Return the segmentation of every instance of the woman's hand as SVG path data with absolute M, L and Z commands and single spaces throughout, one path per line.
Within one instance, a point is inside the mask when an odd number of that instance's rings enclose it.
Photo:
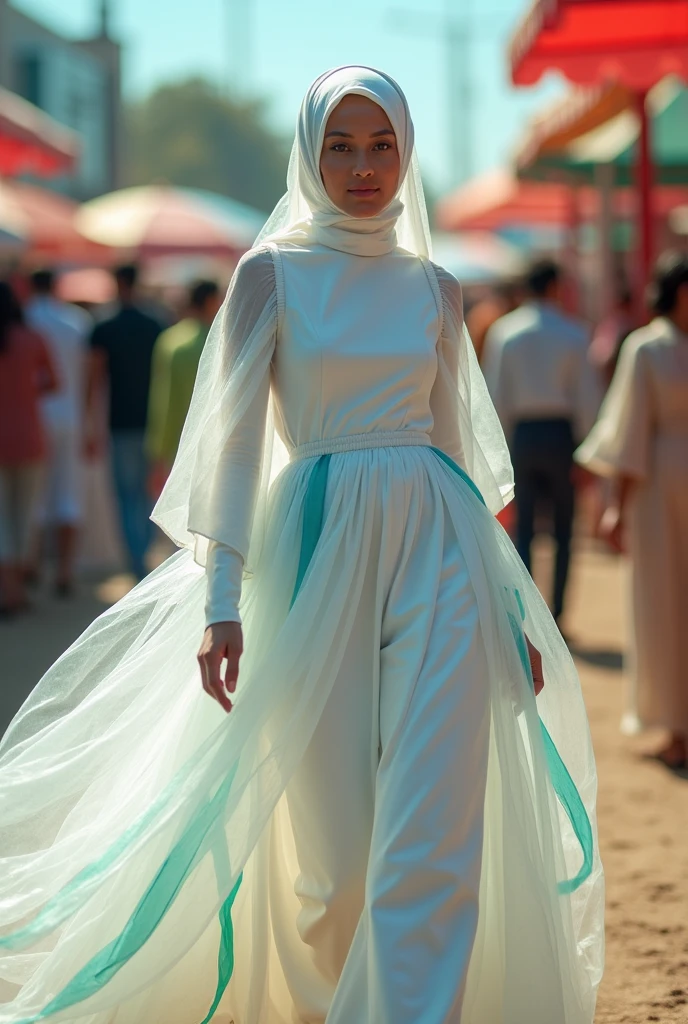
M 614 481 L 613 488 L 614 496 L 601 519 L 599 527 L 599 533 L 610 545 L 613 549 L 620 553 L 625 553 L 626 512 L 633 494 L 637 486 L 637 480 L 629 476 L 622 474 Z
M 206 628 L 197 657 L 201 671 L 203 689 L 220 704 L 228 714 L 232 709 L 232 703 L 228 695 L 235 693 L 239 667 L 239 662 L 243 649 L 242 627 L 239 622 L 229 621 L 214 623 Z M 226 659 L 226 668 L 223 680 L 221 672 L 222 659 Z
M 534 687 L 534 692 L 537 697 L 544 688 L 544 678 L 542 661 L 542 657 L 540 653 L 526 636 L 526 641 Z
M 600 521 L 599 530 L 601 537 L 616 551 L 623 554 L 625 550 L 624 540 L 625 526 L 621 508 L 615 505 L 610 505 L 605 511 Z

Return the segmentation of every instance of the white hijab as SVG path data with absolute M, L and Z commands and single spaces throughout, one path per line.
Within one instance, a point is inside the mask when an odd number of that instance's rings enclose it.
M 300 244 L 319 243 L 338 250 L 362 256 L 378 256 L 391 252 L 397 245 L 420 256 L 430 256 L 430 235 L 419 167 L 414 148 L 414 128 L 405 96 L 396 82 L 386 74 L 368 67 L 353 65 L 338 68 L 324 73 L 308 89 L 301 106 L 288 171 L 288 191 L 278 204 L 258 237 L 256 245 L 268 241 Z M 378 216 L 370 218 L 354 218 L 342 211 L 332 202 L 323 185 L 319 165 L 325 130 L 330 115 L 346 95 L 363 95 L 384 109 L 395 132 L 400 158 L 399 186 L 394 200 Z

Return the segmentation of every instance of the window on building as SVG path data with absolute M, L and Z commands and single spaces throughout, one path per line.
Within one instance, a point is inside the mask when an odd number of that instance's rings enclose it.
M 19 54 L 16 61 L 16 91 L 27 100 L 37 106 L 42 107 L 42 61 L 39 53 L 35 51 L 26 51 Z

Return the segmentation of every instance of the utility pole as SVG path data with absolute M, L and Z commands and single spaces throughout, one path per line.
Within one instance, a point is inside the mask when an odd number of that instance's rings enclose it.
M 226 77 L 227 91 L 231 95 L 245 98 L 251 91 L 251 77 L 253 61 L 253 5 L 256 0 L 225 0 L 226 12 L 226 29 L 228 48 L 227 72 Z
M 473 127 L 474 117 L 474 93 L 472 83 L 473 20 L 472 15 L 472 0 L 460 0 L 463 11 L 461 18 L 457 19 L 451 9 L 457 5 L 457 0 L 445 0 L 445 12 L 436 16 L 428 16 L 408 10 L 393 11 L 394 27 L 399 31 L 417 37 L 422 36 L 440 41 L 444 48 L 444 99 L 447 117 L 449 186 L 453 186 L 469 179 L 474 171 Z

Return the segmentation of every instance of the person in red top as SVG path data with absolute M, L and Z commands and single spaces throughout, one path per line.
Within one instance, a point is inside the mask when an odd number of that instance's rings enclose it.
M 41 472 L 46 453 L 46 446 L 39 402 L 42 395 L 58 389 L 57 376 L 46 345 L 40 335 L 24 325 L 21 307 L 12 289 L 6 282 L 0 281 L 0 612 L 5 615 L 16 613 L 27 606 L 24 579 L 30 547 L 36 504 L 40 496 Z

